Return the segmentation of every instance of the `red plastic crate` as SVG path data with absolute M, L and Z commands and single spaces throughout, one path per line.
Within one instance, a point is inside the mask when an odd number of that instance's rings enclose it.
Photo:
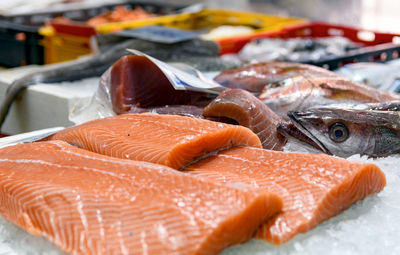
M 363 44 L 365 46 L 372 46 L 384 43 L 398 42 L 400 38 L 400 34 L 396 34 L 386 33 L 363 29 L 325 23 L 318 22 L 314 22 L 307 25 L 295 26 L 282 30 L 282 35 L 279 36 L 282 38 L 305 37 L 317 38 L 324 37 L 337 36 L 341 36 L 349 39 L 354 42 Z
M 237 53 L 249 42 L 256 39 L 269 38 L 289 38 L 300 37 L 317 38 L 335 36 L 341 36 L 347 38 L 356 43 L 360 43 L 364 46 L 373 46 L 385 43 L 396 43 L 400 42 L 400 34 L 385 33 L 339 25 L 335 25 L 327 23 L 317 22 L 312 22 L 310 23 L 291 26 L 283 29 L 278 32 L 272 32 L 262 33 L 245 37 L 231 39 L 227 39 L 218 41 L 221 47 L 221 55 L 229 53 Z
M 69 22 L 63 21 L 54 20 L 50 22 L 50 23 L 54 30 L 55 30 L 56 34 L 64 34 L 83 37 L 88 37 L 88 38 L 97 34 L 96 30 L 94 27 L 90 26 L 83 22 L 81 22 L 67 21 Z

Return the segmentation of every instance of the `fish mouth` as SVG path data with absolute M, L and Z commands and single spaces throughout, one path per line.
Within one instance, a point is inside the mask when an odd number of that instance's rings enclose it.
M 307 128 L 296 118 L 297 112 L 288 112 L 288 117 L 290 118 L 291 122 L 282 122 L 278 124 L 277 128 L 278 132 L 279 132 L 285 136 L 288 136 L 293 137 L 312 146 L 313 147 L 327 154 L 332 155 L 332 153 L 325 147 L 321 141 L 319 141 L 309 130 L 308 132 Z

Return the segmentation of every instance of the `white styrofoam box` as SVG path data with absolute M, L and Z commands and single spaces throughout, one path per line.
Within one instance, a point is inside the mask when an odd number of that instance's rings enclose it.
M 72 111 L 76 105 L 90 99 L 90 98 L 97 89 L 99 78 L 91 78 L 73 82 L 65 82 L 54 84 L 41 84 L 29 86 L 15 101 L 12 106 L 1 131 L 7 134 L 16 134 L 41 129 L 59 126 L 67 127 L 74 125 L 68 118 L 70 111 Z M 28 66 L 24 67 L 0 71 L 0 100 L 3 101 L 6 94 L 6 91 L 14 79 L 21 77 L 29 72 L 40 71 L 40 66 Z

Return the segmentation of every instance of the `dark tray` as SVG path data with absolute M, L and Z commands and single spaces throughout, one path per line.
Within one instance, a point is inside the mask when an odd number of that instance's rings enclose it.
M 140 2 L 135 2 L 126 2 L 92 8 L 76 9 L 62 11 L 38 12 L 31 14 L 10 15 L 10 16 L 0 15 L 0 65 L 7 67 L 15 67 L 23 65 L 36 64 L 44 64 L 44 48 L 42 44 L 43 37 L 38 32 L 39 28 L 45 24 L 49 20 L 53 18 L 62 16 L 77 21 L 85 21 L 92 17 L 112 9 L 118 5 L 122 5 L 131 8 L 139 6 L 149 12 L 161 15 L 174 13 L 185 6 L 180 6 L 162 3 Z
M 395 59 L 399 58 L 400 50 L 400 44 L 387 43 L 374 46 L 371 46 L 349 51 L 346 55 L 338 57 L 327 57 L 317 61 L 312 61 L 302 62 L 305 63 L 310 64 L 318 66 L 323 67 L 330 70 L 334 70 L 343 66 L 350 63 L 365 62 L 381 62 L 381 63 Z

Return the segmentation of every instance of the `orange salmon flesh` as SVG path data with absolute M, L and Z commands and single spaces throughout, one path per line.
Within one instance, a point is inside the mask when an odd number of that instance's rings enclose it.
M 119 158 L 145 161 L 165 165 L 177 169 L 181 168 L 193 161 L 217 150 L 234 146 L 245 145 L 261 147 L 261 143 L 257 135 L 247 128 L 240 126 L 227 124 L 177 115 L 162 115 L 146 113 L 138 114 L 130 113 L 108 118 L 100 119 L 88 122 L 62 131 L 49 138 L 52 140 L 62 140 L 81 148 L 105 155 Z
M 75 254 L 217 254 L 227 246 L 246 241 L 253 236 L 258 227 L 270 217 L 280 211 L 282 204 L 281 198 L 271 192 L 264 193 L 245 191 L 219 184 L 157 164 L 108 157 L 80 149 L 61 141 L 51 141 L 11 146 L 0 150 L 0 212 L 2 216 L 32 234 L 43 235 L 64 251 Z

